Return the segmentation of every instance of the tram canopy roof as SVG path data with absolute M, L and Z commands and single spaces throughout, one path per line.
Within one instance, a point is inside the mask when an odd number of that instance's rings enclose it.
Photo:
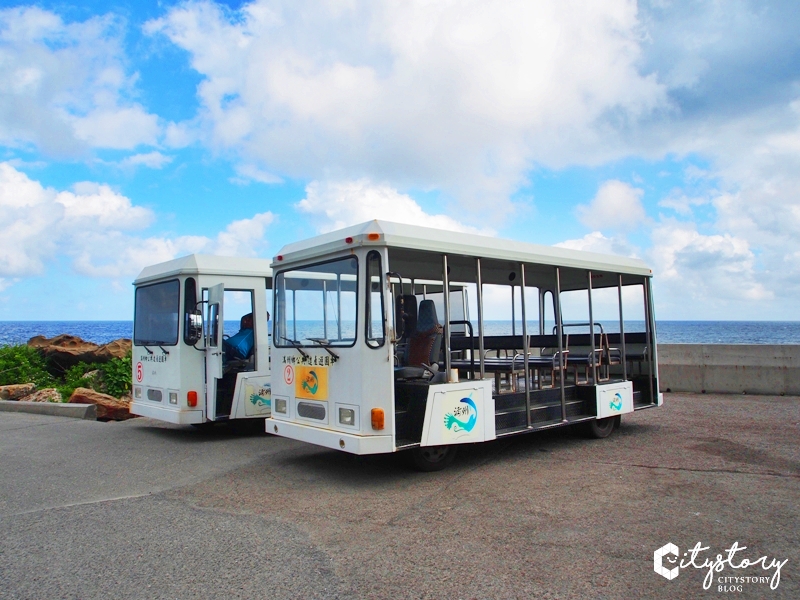
M 509 283 L 507 268 L 524 263 L 531 277 L 526 280 L 528 285 L 536 285 L 536 273 L 553 273 L 552 267 L 593 272 L 593 285 L 595 278 L 594 272 L 601 272 L 640 277 L 652 277 L 652 270 L 640 259 L 601 254 L 479 235 L 474 233 L 456 232 L 378 220 L 374 220 L 289 244 L 281 249 L 273 262 L 273 267 L 277 268 L 325 258 L 356 247 L 388 247 L 390 254 L 390 269 L 409 276 L 434 278 L 441 273 L 441 260 L 430 255 L 447 255 L 453 270 L 451 281 L 470 281 L 474 276 L 466 276 L 468 271 L 474 272 L 474 258 L 486 259 L 481 271 L 486 271 L 485 283 Z M 502 279 L 490 276 L 491 271 L 502 271 L 506 274 Z M 597 281 L 597 288 L 612 285 L 611 281 Z M 573 285 L 565 285 L 562 289 L 579 287 L 577 279 Z M 430 263 L 430 268 L 426 270 L 421 263 Z M 626 283 L 633 282 L 627 276 Z M 398 268 L 401 264 L 409 268 Z
M 262 277 L 270 281 L 272 276 L 269 259 L 192 254 L 183 257 L 146 267 L 142 270 L 134 282 L 135 285 L 170 277 L 185 275 L 214 275 Z

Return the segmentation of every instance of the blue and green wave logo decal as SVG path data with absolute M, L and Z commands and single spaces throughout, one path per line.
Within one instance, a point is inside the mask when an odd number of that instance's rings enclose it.
M 623 403 L 621 393 L 617 392 L 614 397 L 614 399 L 610 401 L 609 405 L 611 410 L 620 411 L 622 410 Z
M 308 374 L 302 382 L 302 388 L 312 395 L 316 394 L 319 386 L 319 382 L 317 374 L 312 369 Z
M 477 421 L 477 407 L 471 397 L 463 398 L 459 401 L 466 406 L 457 406 L 452 413 L 445 414 L 444 423 L 446 428 L 454 432 L 471 432 L 475 426 Z

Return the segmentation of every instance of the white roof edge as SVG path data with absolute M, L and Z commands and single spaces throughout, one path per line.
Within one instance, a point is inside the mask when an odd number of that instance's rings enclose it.
M 149 266 L 144 268 L 133 282 L 135 285 L 172 276 L 208 274 L 215 275 L 266 277 L 272 277 L 272 272 L 269 259 L 259 258 L 222 256 L 198 254 L 193 254 Z
M 650 276 L 653 272 L 642 260 L 638 259 L 535 244 L 468 233 L 458 232 L 378 220 L 374 220 L 285 245 L 278 253 L 286 264 L 323 255 L 339 250 L 346 250 L 362 244 L 367 233 L 382 233 L 382 241 L 367 244 L 382 245 L 463 256 L 477 256 L 493 259 L 594 270 L 612 271 L 621 273 Z M 355 238 L 352 244 L 345 244 L 346 237 Z

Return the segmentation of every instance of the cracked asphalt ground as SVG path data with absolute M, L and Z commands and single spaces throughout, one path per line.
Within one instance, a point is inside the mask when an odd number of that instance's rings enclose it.
M 428 474 L 411 471 L 402 455 L 357 457 L 251 431 L 224 426 L 207 433 L 139 418 L 119 424 L 0 412 L 0 598 L 695 598 L 699 597 L 800 598 L 800 398 L 669 394 L 664 407 L 624 417 L 622 427 L 606 440 L 587 440 L 575 429 L 554 430 L 463 448 L 450 470 Z M 698 542 L 709 548 L 697 562 L 723 552 L 735 542 L 748 547 L 735 558 L 786 560 L 776 591 L 767 583 L 743 584 L 740 591 L 720 592 L 717 577 L 773 576 L 758 565 L 714 574 L 714 585 L 703 591 L 706 569 L 685 568 L 670 582 L 653 571 L 653 551 L 671 541 L 684 553 Z

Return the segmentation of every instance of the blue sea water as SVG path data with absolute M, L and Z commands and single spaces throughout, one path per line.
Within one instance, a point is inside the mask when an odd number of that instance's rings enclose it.
M 800 344 L 800 322 L 738 321 L 658 321 L 657 326 L 658 343 L 765 344 Z M 32 336 L 43 335 L 48 338 L 61 334 L 70 334 L 95 343 L 102 344 L 121 338 L 132 338 L 133 321 L 0 321 L 0 346 L 6 345 L 25 344 Z M 487 321 L 485 325 L 487 335 L 510 334 L 512 329 L 510 321 Z M 643 323 L 633 321 L 625 325 L 627 332 L 644 331 Z M 225 321 L 224 329 L 233 333 L 238 330 L 238 323 Z M 605 331 L 612 332 L 618 331 L 618 324 L 608 323 Z M 529 323 L 529 332 L 538 332 L 538 323 Z M 521 323 L 516 323 L 516 333 L 521 333 Z

